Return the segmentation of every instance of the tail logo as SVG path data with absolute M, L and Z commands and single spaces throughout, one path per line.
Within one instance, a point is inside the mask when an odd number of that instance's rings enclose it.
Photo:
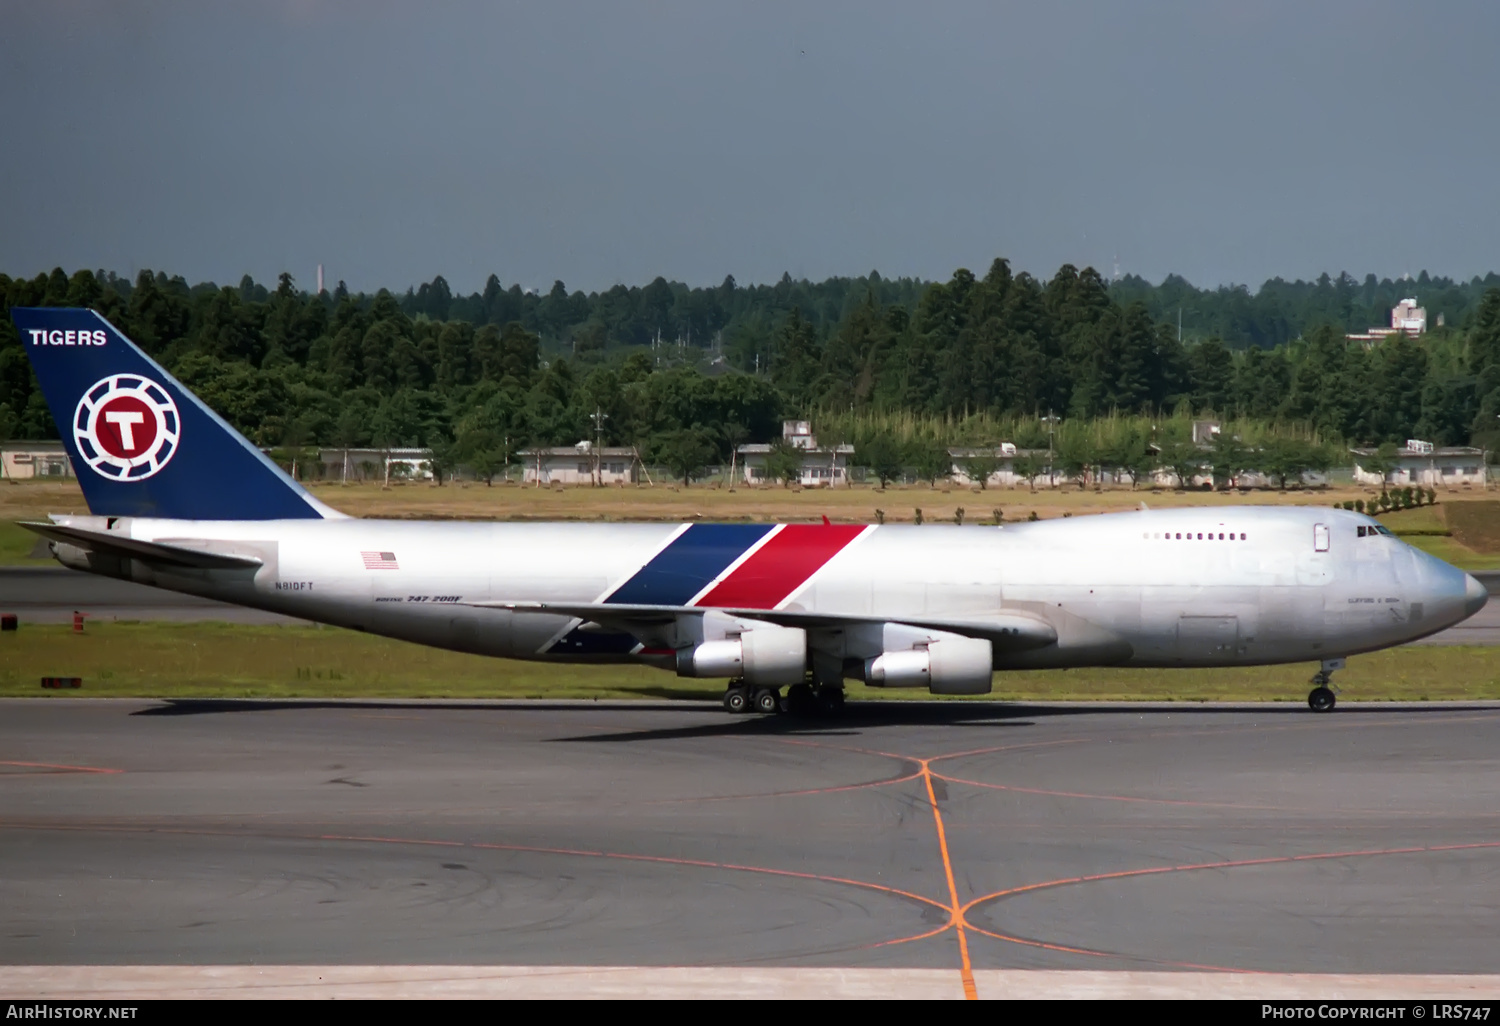
M 73 422 L 74 439 L 80 455 L 91 469 L 102 476 L 115 481 L 137 481 L 153 476 L 169 462 L 178 448 L 180 419 L 175 402 L 160 384 L 140 375 L 118 374 L 101 379 L 85 392 L 76 409 Z

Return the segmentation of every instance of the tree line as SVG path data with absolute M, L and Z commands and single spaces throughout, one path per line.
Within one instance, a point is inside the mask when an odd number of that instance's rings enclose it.
M 522 447 L 590 439 L 637 446 L 646 460 L 664 463 L 727 461 L 732 446 L 778 438 L 782 417 L 802 415 L 867 449 L 891 418 L 914 417 L 947 427 L 948 442 L 1024 444 L 1048 416 L 1083 426 L 1116 416 L 1241 418 L 1272 435 L 1368 445 L 1420 437 L 1444 444 L 1494 441 L 1500 413 L 1500 284 L 1488 286 L 1442 328 L 1420 338 L 1394 337 L 1371 348 L 1344 340 L 1344 325 L 1326 318 L 1267 348 L 1238 338 L 1179 339 L 1177 323 L 1131 279 L 1111 284 L 1093 270 L 1066 265 L 1043 282 L 997 258 L 981 277 L 961 268 L 943 283 L 865 276 L 742 287 L 731 278 L 708 289 L 664 281 L 585 294 L 557 283 L 546 294 L 503 285 L 492 276 L 481 292 L 456 296 L 441 277 L 403 293 L 306 292 L 286 273 L 270 289 L 248 278 L 228 287 L 143 271 L 131 281 L 107 272 L 53 270 L 29 279 L 0 276 L 3 305 L 84 305 L 98 310 L 250 438 L 262 446 L 429 446 L 442 462 L 505 463 Z M 13 325 L 0 316 L 0 432 L 9 437 L 57 437 Z

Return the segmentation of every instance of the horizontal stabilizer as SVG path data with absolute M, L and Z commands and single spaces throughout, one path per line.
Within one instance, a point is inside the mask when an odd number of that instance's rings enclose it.
M 99 554 L 198 569 L 254 569 L 262 565 L 262 560 L 249 556 L 218 553 L 156 542 L 149 542 L 107 533 L 42 522 L 19 522 L 21 526 L 53 541 L 73 545 Z
M 735 617 L 806 629 L 833 629 L 860 624 L 898 623 L 920 628 L 938 630 L 991 641 L 997 650 L 1019 651 L 1042 647 L 1057 642 L 1057 630 L 1041 617 L 1025 611 L 1004 610 L 967 619 L 824 613 L 800 611 L 683 606 L 504 601 L 466 603 L 476 607 L 573 617 L 628 631 L 630 624 L 665 624 L 683 616 L 700 615 L 712 611 L 721 612 Z

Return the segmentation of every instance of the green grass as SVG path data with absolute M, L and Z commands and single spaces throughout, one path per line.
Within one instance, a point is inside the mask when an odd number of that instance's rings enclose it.
M 31 553 L 35 550 L 39 536 L 11 522 L 0 521 L 0 566 L 11 565 L 43 565 L 55 562 L 50 555 L 39 558 L 32 558 Z
M 1399 536 L 1414 535 L 1446 535 L 1450 532 L 1445 520 L 1443 506 L 1424 506 L 1411 509 L 1383 513 L 1378 516 L 1379 521 Z
M 1446 504 L 1445 520 L 1453 535 L 1468 547 L 1481 553 L 1500 554 L 1500 501 L 1461 501 Z
M 1401 540 L 1417 548 L 1466 571 L 1483 571 L 1500 570 L 1500 553 L 1479 553 L 1451 537 L 1412 535 L 1403 535 Z
M 720 681 L 685 681 L 669 673 L 632 665 L 599 666 L 527 663 L 451 653 L 334 628 L 120 622 L 91 624 L 81 637 L 64 625 L 24 625 L 18 632 L 0 635 L 0 696 L 209 697 L 536 698 L 657 698 L 714 700 L 722 693 Z M 1314 665 L 1211 670 L 1098 670 L 1032 671 L 996 675 L 993 698 L 1005 700 L 1205 700 L 1303 701 Z M 1336 680 L 1349 700 L 1455 700 L 1500 699 L 1500 661 L 1489 647 L 1429 647 L 1399 649 L 1352 658 Z M 929 699 L 925 690 L 883 691 L 852 685 L 850 699 Z M 48 692 L 38 686 L 42 676 L 79 676 L 84 681 L 81 691 Z

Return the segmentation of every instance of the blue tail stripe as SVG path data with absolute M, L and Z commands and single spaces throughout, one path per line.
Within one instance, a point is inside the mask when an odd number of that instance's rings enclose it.
M 766 525 L 694 524 L 680 535 L 604 601 L 615 604 L 685 605 L 746 551 L 774 528 Z
M 73 465 L 91 512 L 97 515 L 216 520 L 308 519 L 340 515 L 324 506 L 95 311 L 69 308 L 13 308 L 11 314 Z M 102 420 L 122 421 L 143 432 L 153 447 L 136 454 L 127 428 L 120 428 L 114 439 L 122 454 L 111 454 L 100 442 Z M 118 403 L 106 414 L 97 411 L 108 403 Z

